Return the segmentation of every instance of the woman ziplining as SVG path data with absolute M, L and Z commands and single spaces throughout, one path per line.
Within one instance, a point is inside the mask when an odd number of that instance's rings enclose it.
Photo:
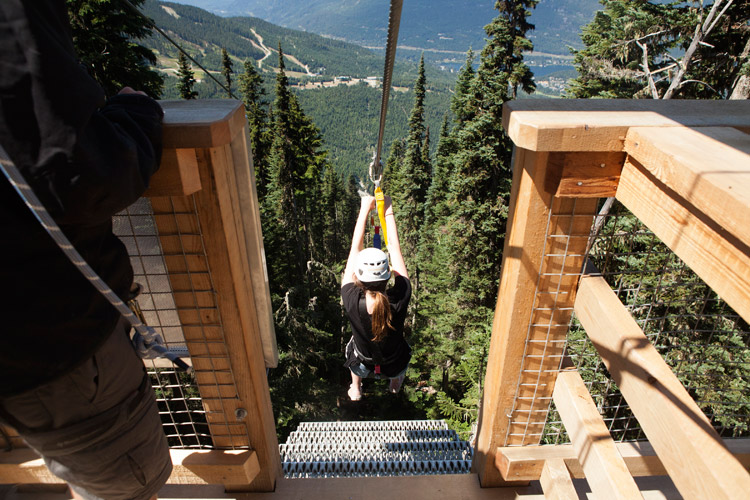
M 397 394 L 402 385 L 411 356 L 411 349 L 403 335 L 404 324 L 411 295 L 411 285 L 400 247 L 393 207 L 389 197 L 384 197 L 384 216 L 386 225 L 387 245 L 391 260 L 389 267 L 388 255 L 378 248 L 363 248 L 366 222 L 370 212 L 376 205 L 376 197 L 366 196 L 362 198 L 358 219 L 354 230 L 350 252 L 342 281 L 341 294 L 345 310 L 352 326 L 353 335 L 346 347 L 346 367 L 350 369 L 352 381 L 347 394 L 352 401 L 359 401 L 362 396 L 362 378 L 390 379 L 389 391 Z M 392 275 L 394 279 L 391 287 L 387 286 Z
M 369 169 L 369 176 L 375 187 L 374 196 L 362 196 L 359 215 L 353 234 L 351 248 L 342 281 L 341 294 L 345 310 L 352 326 L 353 335 L 346 348 L 346 367 L 350 369 L 352 381 L 348 391 L 349 398 L 353 401 L 359 401 L 362 397 L 362 379 L 370 377 L 380 379 L 386 378 L 390 380 L 389 391 L 395 394 L 400 391 L 411 356 L 411 349 L 403 335 L 404 324 L 411 295 L 411 285 L 401 251 L 391 199 L 384 196 L 380 186 L 382 178 L 382 164 L 380 160 L 391 80 L 403 0 L 391 0 L 384 72 L 379 131 L 373 159 Z M 378 231 L 376 227 L 374 242 L 378 248 L 363 248 L 367 217 L 376 206 L 383 233 L 382 238 L 391 257 L 392 266 L 389 266 L 388 257 L 380 248 Z M 393 273 L 393 285 L 389 289 L 388 284 Z

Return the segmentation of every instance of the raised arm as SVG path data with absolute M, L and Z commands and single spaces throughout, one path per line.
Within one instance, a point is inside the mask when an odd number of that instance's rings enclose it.
M 354 282 L 353 278 L 356 267 L 357 257 L 364 247 L 364 237 L 367 217 L 369 213 L 375 206 L 375 198 L 371 196 L 366 196 L 361 198 L 361 205 L 359 215 L 354 229 L 350 252 L 341 285 Z
M 408 274 L 402 253 L 399 241 L 397 227 L 392 205 L 391 198 L 386 196 L 385 199 L 385 215 L 388 245 L 388 249 L 390 256 L 392 270 L 408 279 Z

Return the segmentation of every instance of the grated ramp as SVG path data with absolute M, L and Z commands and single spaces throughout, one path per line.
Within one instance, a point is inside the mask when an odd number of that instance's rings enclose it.
M 470 472 L 473 450 L 468 442 L 462 441 L 454 431 L 450 430 L 444 421 L 378 421 L 374 422 L 303 422 L 289 436 L 285 444 L 280 444 L 280 452 L 284 474 L 288 478 L 354 477 L 462 474 Z

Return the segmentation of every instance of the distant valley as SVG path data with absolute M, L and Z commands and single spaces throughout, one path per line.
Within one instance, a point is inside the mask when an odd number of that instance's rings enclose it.
M 223 16 L 254 16 L 282 26 L 308 31 L 366 46 L 376 47 L 384 45 L 388 19 L 388 1 L 382 0 L 180 0 L 180 3 L 195 5 Z M 432 59 L 438 60 L 439 51 L 453 51 L 463 53 L 471 46 L 476 52 L 483 47 L 485 35 L 483 29 L 498 13 L 494 8 L 494 0 L 406 0 L 404 4 L 399 40 L 400 48 L 413 47 L 415 51 L 427 50 Z M 541 0 L 532 12 L 531 21 L 537 27 L 530 36 L 538 52 L 556 55 L 569 55 L 569 47 L 581 48 L 581 43 L 578 35 L 581 26 L 588 23 L 601 6 L 597 0 Z M 453 57 L 442 57 L 450 61 Z

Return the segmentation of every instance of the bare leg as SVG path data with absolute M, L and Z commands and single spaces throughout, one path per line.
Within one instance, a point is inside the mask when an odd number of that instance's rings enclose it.
M 361 386 L 362 378 L 350 371 L 352 379 L 352 382 L 348 391 L 349 396 L 352 401 L 359 401 L 361 398 Z

